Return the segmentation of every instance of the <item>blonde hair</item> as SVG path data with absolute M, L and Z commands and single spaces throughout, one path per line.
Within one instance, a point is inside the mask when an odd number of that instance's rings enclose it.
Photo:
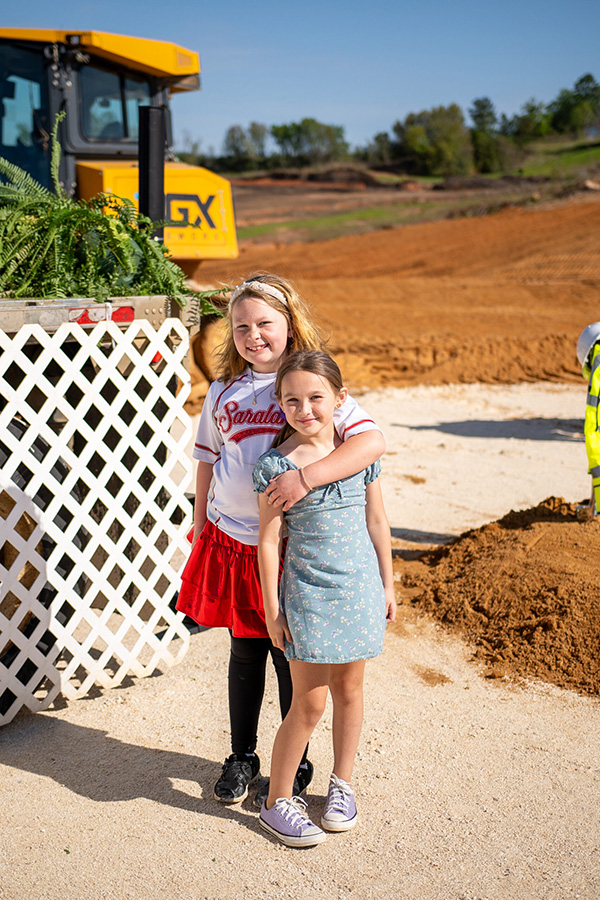
M 281 404 L 283 379 L 292 372 L 301 371 L 307 372 L 321 376 L 327 380 L 333 392 L 337 397 L 344 386 L 341 372 L 335 360 L 325 352 L 321 350 L 313 350 L 309 349 L 296 352 L 288 355 L 281 364 L 278 370 L 275 385 L 275 392 L 277 399 Z M 281 446 L 296 430 L 286 422 L 274 439 L 272 447 Z
M 217 364 L 219 375 L 226 383 L 242 374 L 248 363 L 238 352 L 233 339 L 232 312 L 238 302 L 243 299 L 258 298 L 283 315 L 287 320 L 290 336 L 288 340 L 287 353 L 303 350 L 320 350 L 325 344 L 321 331 L 311 320 L 307 305 L 293 284 L 282 277 L 266 273 L 256 273 L 249 276 L 242 284 L 248 281 L 254 284 L 236 294 L 235 299 L 230 304 L 225 317 L 227 328 L 225 339 L 217 350 Z M 286 298 L 286 303 L 261 290 L 257 282 L 277 288 Z

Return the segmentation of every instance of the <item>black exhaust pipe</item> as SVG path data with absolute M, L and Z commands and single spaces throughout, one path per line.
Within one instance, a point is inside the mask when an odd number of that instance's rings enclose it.
M 166 107 L 139 106 L 139 212 L 154 221 L 165 219 L 164 173 L 166 138 Z M 156 238 L 163 241 L 163 228 L 159 228 L 153 233 Z

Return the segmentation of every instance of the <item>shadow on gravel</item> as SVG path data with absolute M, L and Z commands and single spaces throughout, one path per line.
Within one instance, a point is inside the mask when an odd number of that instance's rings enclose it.
M 429 532 L 411 529 L 392 527 L 391 532 L 392 537 L 411 543 L 420 544 L 427 546 L 445 544 L 455 541 L 457 536 L 452 534 Z M 411 554 L 421 555 L 422 549 L 413 550 L 412 548 L 392 548 L 392 555 L 404 558 L 416 558 Z
M 584 442 L 583 419 L 549 419 L 538 417 L 529 419 L 491 420 L 471 420 L 423 425 L 404 425 L 400 423 L 392 423 L 392 427 L 404 427 L 414 431 L 437 431 L 458 436 L 492 439 L 500 438 L 526 440 Z
M 144 798 L 163 805 L 250 824 L 247 812 L 254 809 L 251 795 L 241 804 L 226 807 L 213 799 L 213 786 L 221 772 L 221 763 L 170 750 L 131 744 L 109 736 L 106 732 L 36 715 L 21 718 L 3 727 L 0 733 L 0 763 L 53 780 L 75 793 L 101 804 Z M 181 781 L 193 783 L 189 793 L 174 784 Z

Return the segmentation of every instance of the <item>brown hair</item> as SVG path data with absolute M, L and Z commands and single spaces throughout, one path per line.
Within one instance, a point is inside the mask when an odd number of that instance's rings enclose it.
M 231 316 L 231 312 L 237 302 L 242 299 L 257 298 L 263 301 L 286 317 L 290 334 L 287 351 L 289 353 L 304 349 L 319 350 L 326 344 L 319 328 L 312 322 L 307 305 L 293 284 L 282 277 L 270 274 L 257 273 L 249 276 L 245 281 L 260 282 L 277 288 L 286 298 L 286 303 L 261 290 L 254 284 L 238 294 L 226 313 L 227 332 L 224 340 L 217 351 L 217 364 L 220 375 L 226 383 L 241 375 L 248 364 L 239 354 L 234 344 Z
M 300 350 L 285 357 L 278 370 L 275 385 L 275 391 L 277 398 L 281 403 L 283 378 L 292 372 L 303 371 L 318 375 L 326 379 L 329 383 L 334 394 L 338 395 L 344 386 L 341 371 L 333 358 L 323 351 L 311 349 L 307 350 Z M 278 447 L 288 439 L 296 431 L 286 422 L 274 439 L 272 447 Z

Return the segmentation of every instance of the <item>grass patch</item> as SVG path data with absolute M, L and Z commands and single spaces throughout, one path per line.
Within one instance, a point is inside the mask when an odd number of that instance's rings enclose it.
M 531 147 L 531 154 L 523 163 L 521 170 L 524 175 L 537 175 L 546 176 L 558 179 L 581 175 L 582 171 L 597 169 L 600 165 L 600 142 L 596 141 L 590 142 L 563 142 L 539 143 Z
M 270 241 L 287 243 L 295 241 L 321 241 L 347 235 L 362 234 L 377 230 L 396 228 L 454 217 L 481 215 L 494 210 L 488 205 L 484 207 L 471 197 L 462 201 L 444 200 L 443 196 L 437 199 L 403 201 L 395 205 L 378 206 L 326 216 L 276 223 L 272 223 L 238 228 L 238 236 L 240 240 Z M 502 197 L 503 202 L 520 202 L 524 199 L 520 196 Z
M 369 169 L 369 174 L 374 177 L 379 184 L 387 186 L 393 186 L 408 181 L 412 183 L 421 184 L 425 186 L 430 186 L 445 180 L 441 177 L 437 176 L 414 176 L 403 173 L 392 173 Z
M 425 221 L 432 211 L 446 204 L 431 202 L 424 202 L 396 207 L 390 206 L 369 208 L 326 216 L 301 219 L 279 223 L 272 223 L 238 228 L 238 239 L 243 240 L 272 237 L 281 239 L 284 235 L 293 240 L 296 233 L 303 240 L 323 240 L 347 234 L 360 233 L 366 230 L 374 230 L 378 228 L 397 227 L 417 221 Z

